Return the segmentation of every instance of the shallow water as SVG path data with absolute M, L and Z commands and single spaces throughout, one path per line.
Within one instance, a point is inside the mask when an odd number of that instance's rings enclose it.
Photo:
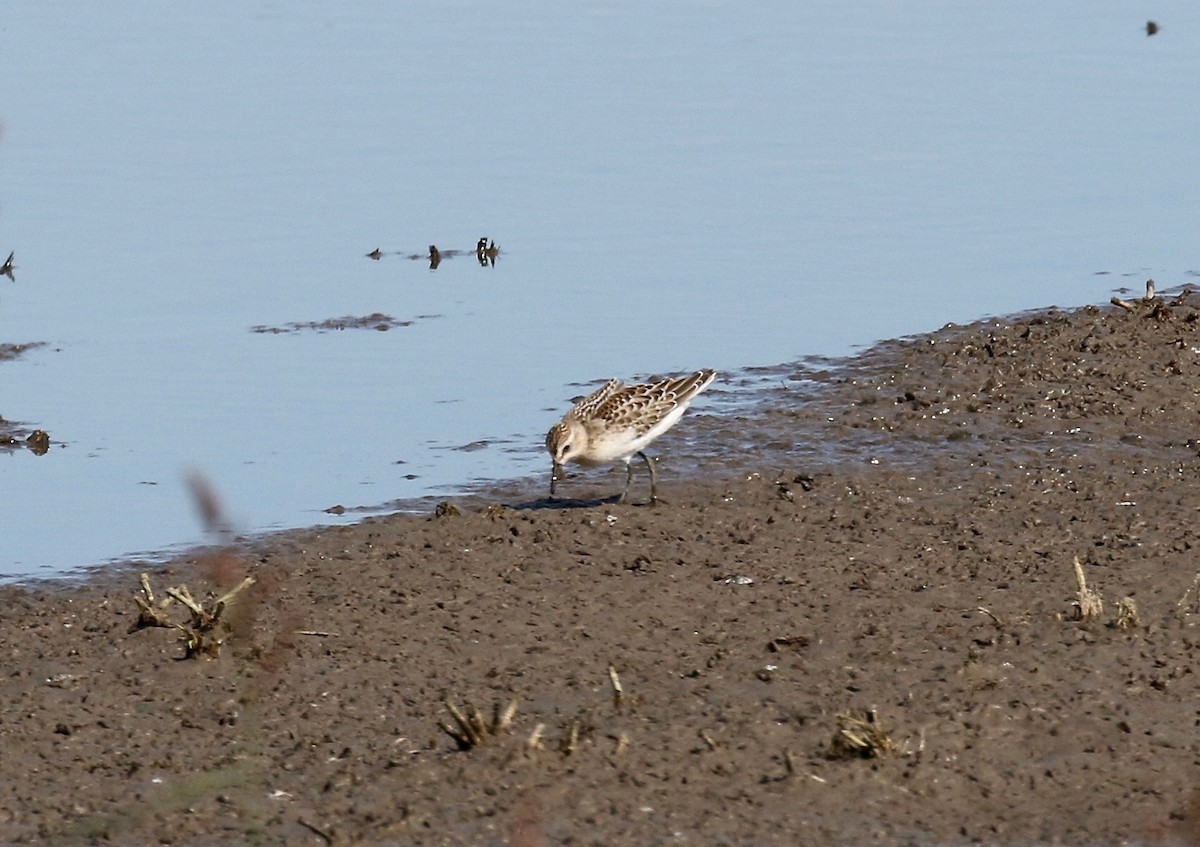
M 0 341 L 50 343 L 0 367 L 0 414 L 50 431 L 51 453 L 0 455 L 0 575 L 45 575 L 104 559 L 203 540 L 183 478 L 202 469 L 243 531 L 342 521 L 321 511 L 455 491 L 477 480 L 545 472 L 541 434 L 591 380 L 715 367 L 723 371 L 850 351 L 880 339 L 1034 306 L 1105 301 L 1115 286 L 1172 285 L 1194 278 L 1200 166 L 1193 152 L 1194 84 L 1200 66 L 1200 11 L 1180 2 L 1157 7 L 1157 36 L 1123 3 L 984 8 L 949 3 L 789 5 L 582 3 L 568 18 L 544 4 L 413 3 L 151 6 L 132 2 L 73 10 L 12 8 L 0 24 L 7 57 L 0 70 L 0 253 L 16 251 L 16 284 L 0 277 Z M 256 333 L 250 329 L 380 313 L 411 324 L 394 328 Z M 437 266 L 404 257 L 433 245 L 466 251 Z M 481 235 L 501 245 L 495 267 L 480 267 L 472 250 Z

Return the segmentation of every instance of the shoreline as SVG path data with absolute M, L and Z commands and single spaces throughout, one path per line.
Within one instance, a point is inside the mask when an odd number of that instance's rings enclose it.
M 441 511 L 368 517 L 351 525 L 292 530 L 183 555 L 160 566 L 124 565 L 70 585 L 0 585 L 5 710 L 0 713 L 0 842 L 219 844 L 246 838 L 285 844 L 669 843 L 850 844 L 1200 843 L 1194 648 L 1200 639 L 1198 440 L 1192 435 L 1200 408 L 1200 294 L 1176 298 L 993 318 L 878 345 L 849 359 L 853 368 L 781 365 L 753 411 L 694 408 L 663 441 L 659 507 L 583 500 L 617 493 L 616 474 L 580 476 L 567 500 L 549 504 L 524 481 L 453 499 Z M 205 631 L 166 590 L 184 585 L 217 625 Z M 171 626 L 135 626 L 148 605 Z M 137 571 L 146 570 L 154 600 L 142 594 Z
M 691 419 L 699 415 L 717 421 L 733 408 L 739 423 L 774 403 L 813 405 L 838 382 L 838 374 L 870 371 L 887 358 L 895 345 L 1039 315 L 1066 314 L 1099 306 L 1086 305 L 1078 307 L 1040 307 L 1001 317 L 988 316 L 966 324 L 947 324 L 938 329 L 876 342 L 858 352 L 840 356 L 814 356 L 769 366 L 752 366 L 720 373 L 718 384 L 705 393 L 705 401 L 717 400 L 721 407 L 715 410 L 698 407 L 689 411 L 667 439 L 654 445 L 653 451 L 666 450 L 664 457 L 681 476 L 696 477 L 719 468 L 733 469 L 735 464 L 723 460 L 733 442 L 740 456 L 748 451 L 762 461 L 769 460 L 760 446 L 766 442 L 785 455 L 789 450 L 776 439 L 778 433 L 767 431 L 750 438 L 720 425 L 695 428 Z M 314 503 L 310 511 L 327 513 L 337 520 L 351 514 L 354 521 L 400 514 L 423 514 L 445 501 L 479 505 L 490 499 L 537 499 L 538 475 L 476 481 L 450 493 L 421 495 L 370 504 L 322 506 Z M 129 550 L 98 562 L 81 562 L 47 575 L 35 573 L 0 575 L 0 586 L 64 583 L 90 579 L 105 569 L 159 567 L 197 554 L 223 542 L 202 541 L 172 543 L 158 549 Z M 52 436 L 34 425 L 0 418 L 0 452 L 26 449 L 41 456 L 54 444 Z M 237 543 L 248 547 L 278 536 L 354 524 L 313 522 L 300 526 L 254 529 L 238 533 Z M 800 445 L 823 464 L 844 460 L 852 450 L 843 444 L 832 450 L 816 450 Z M 0 345 L 0 361 L 46 345 L 48 341 Z M 1198 289 L 1186 284 L 1168 292 L 1186 296 Z M 600 478 L 596 471 L 576 469 L 572 472 L 582 477 Z M 784 391 L 771 390 L 774 384 L 785 384 Z

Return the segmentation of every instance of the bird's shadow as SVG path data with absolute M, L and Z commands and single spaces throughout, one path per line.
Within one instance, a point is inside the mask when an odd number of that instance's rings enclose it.
M 509 507 L 515 510 L 527 510 L 531 511 L 544 510 L 558 510 L 592 508 L 604 505 L 616 505 L 619 501 L 619 494 L 603 498 L 582 498 L 544 497 L 533 500 L 513 504 Z

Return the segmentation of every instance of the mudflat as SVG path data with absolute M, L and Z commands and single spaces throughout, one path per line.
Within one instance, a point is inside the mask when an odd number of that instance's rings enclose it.
M 428 510 L 218 546 L 154 568 L 109 568 L 89 580 L 0 588 L 0 842 L 74 844 L 581 845 L 1200 844 L 1200 692 L 1195 667 L 1200 635 L 1200 450 L 1200 295 L 995 318 L 880 345 L 848 361 L 788 365 L 739 377 L 760 386 L 755 404 L 698 404 L 660 443 L 659 505 L 623 504 L 604 499 L 620 490 L 624 471 L 571 478 L 559 502 L 521 482 Z M 186 586 L 196 614 L 166 592 Z

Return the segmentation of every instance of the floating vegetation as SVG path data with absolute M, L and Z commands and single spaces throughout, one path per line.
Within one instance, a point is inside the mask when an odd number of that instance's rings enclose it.
M 37 455 L 44 455 L 49 451 L 50 441 L 49 435 L 46 431 L 39 429 L 35 429 L 25 440 L 25 444 L 31 451 Z
M 480 265 L 485 267 L 489 266 L 494 267 L 499 250 L 494 241 L 490 241 L 485 237 L 481 237 L 477 243 L 476 248 L 476 258 Z
M 430 270 L 437 270 L 443 261 L 460 256 L 473 254 L 481 267 L 494 267 L 501 251 L 495 241 L 482 236 L 477 242 L 473 250 L 449 248 L 445 249 L 439 248 L 434 244 L 430 244 L 426 252 L 417 252 L 396 251 L 389 253 L 378 247 L 363 255 L 367 258 L 377 261 L 388 255 L 395 255 L 413 261 L 427 261 Z
M 376 312 L 366 316 L 346 316 L 319 321 L 293 322 L 278 326 L 259 325 L 250 328 L 252 332 L 263 334 L 279 334 L 306 331 L 326 332 L 353 329 L 369 329 L 379 331 L 387 331 L 394 328 L 411 326 L 416 320 L 401 320 L 385 314 Z M 432 316 L 420 316 L 426 318 Z
M 26 435 L 17 428 L 0 418 L 0 450 L 10 449 L 27 448 L 36 455 L 44 455 L 49 451 L 50 441 L 48 433 L 43 430 L 37 429 Z
M 49 451 L 50 441 L 48 433 L 42 429 L 29 430 L 20 424 L 6 420 L 0 415 L 0 452 L 26 448 L 37 455 L 44 455 Z M 28 350 L 44 346 L 46 342 L 33 342 L 31 343 L 0 343 L 0 361 L 15 359 Z M 5 275 L 12 277 L 12 254 L 0 270 Z
M 14 359 L 29 350 L 44 346 L 47 342 L 33 342 L 29 343 L 0 343 L 0 360 Z

